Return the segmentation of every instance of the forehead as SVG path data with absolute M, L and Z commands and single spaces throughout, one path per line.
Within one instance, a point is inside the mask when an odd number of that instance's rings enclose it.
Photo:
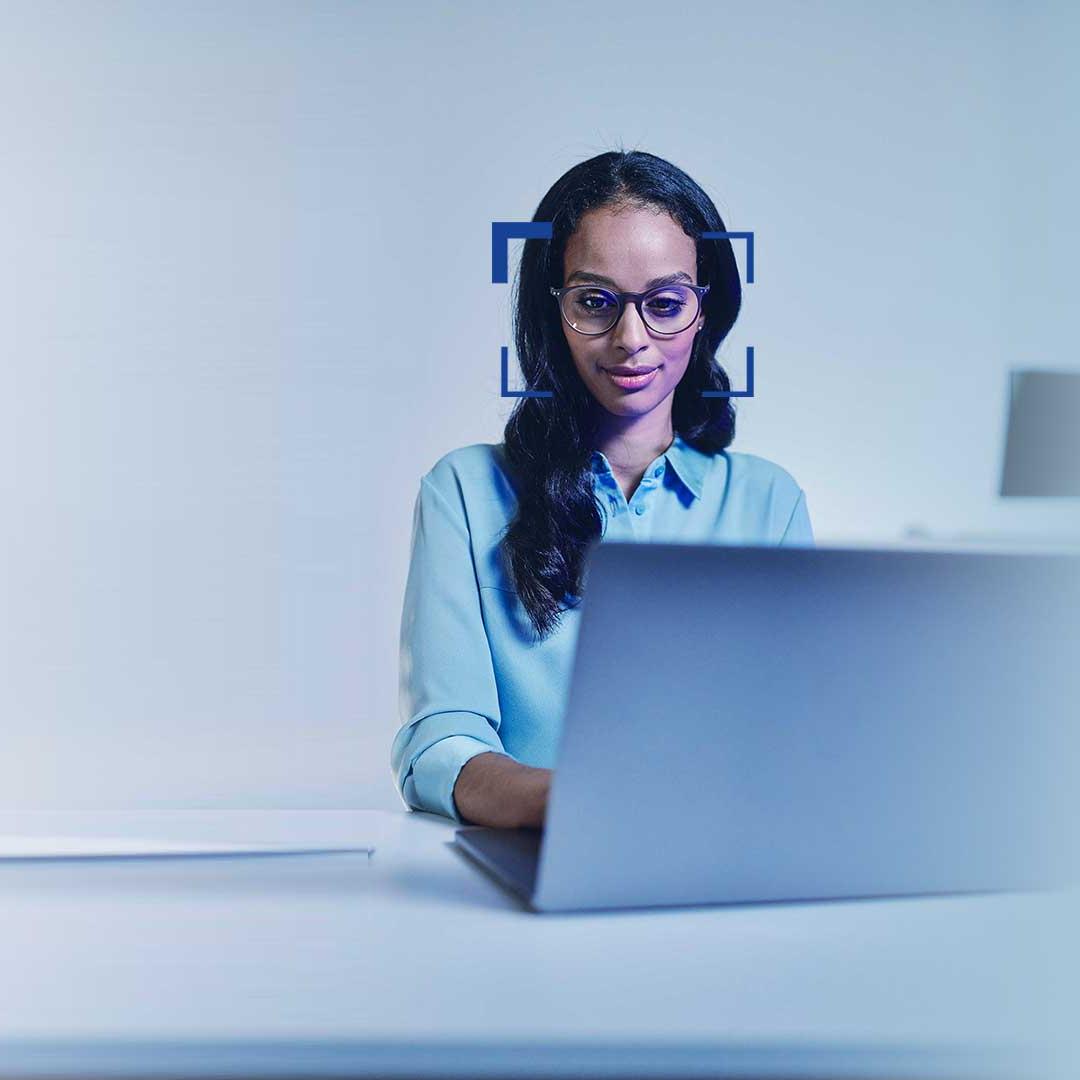
M 696 246 L 694 241 L 666 211 L 654 208 L 622 208 L 615 210 L 606 207 L 590 211 L 582 216 L 577 229 L 568 240 L 564 254 L 564 273 L 568 275 L 580 270 L 592 271 L 610 277 L 628 289 L 636 289 L 655 276 L 681 270 L 694 274 L 696 265 Z

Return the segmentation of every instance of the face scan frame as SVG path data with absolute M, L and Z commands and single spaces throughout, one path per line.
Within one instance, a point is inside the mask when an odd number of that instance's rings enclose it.
M 528 239 L 551 240 L 553 232 L 553 223 L 532 221 L 492 221 L 491 226 L 491 283 L 496 284 L 507 284 L 509 279 L 509 240 L 514 239 Z M 754 283 L 754 231 L 705 231 L 699 238 L 703 240 L 743 240 L 746 244 L 746 285 Z M 509 347 L 503 344 L 500 348 L 500 396 L 504 398 L 531 397 L 553 397 L 553 392 L 549 390 L 510 390 L 509 385 Z M 746 363 L 747 377 L 745 390 L 708 390 L 699 392 L 702 397 L 754 398 L 754 346 L 746 345 Z M 703 305 L 704 292 L 699 298 L 699 307 Z M 708 290 L 709 286 L 695 286 L 694 288 Z M 629 299 L 636 294 L 620 294 Z M 624 309 L 620 305 L 619 318 Z

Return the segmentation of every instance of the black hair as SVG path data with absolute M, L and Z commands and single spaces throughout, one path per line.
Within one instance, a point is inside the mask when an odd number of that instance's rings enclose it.
M 670 162 L 641 150 L 613 150 L 591 158 L 566 171 L 541 199 L 532 221 L 553 223 L 551 240 L 526 239 L 515 285 L 513 327 L 517 355 L 527 390 L 552 390 L 552 397 L 520 397 L 504 428 L 506 456 L 518 498 L 517 512 L 501 541 L 504 564 L 538 636 L 547 636 L 558 624 L 563 609 L 579 601 L 586 553 L 600 535 L 603 524 L 595 495 L 590 461 L 595 442 L 598 403 L 580 378 L 562 330 L 560 313 L 548 287 L 562 287 L 564 248 L 585 213 L 598 207 L 627 205 L 665 210 L 697 244 L 697 283 L 711 286 L 703 301 L 704 326 L 696 336 L 688 367 L 672 398 L 672 427 L 686 442 L 707 453 L 718 453 L 733 442 L 736 414 L 730 397 L 701 397 L 701 390 L 731 391 L 729 377 L 715 361 L 717 349 L 733 327 L 741 305 L 741 282 L 730 239 L 700 239 L 701 233 L 727 230 L 713 202 L 695 181 Z

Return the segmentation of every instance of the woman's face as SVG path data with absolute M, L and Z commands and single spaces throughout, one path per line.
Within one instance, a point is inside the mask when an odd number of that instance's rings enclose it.
M 696 285 L 696 244 L 667 212 L 659 208 L 600 207 L 583 215 L 564 252 L 564 285 L 596 284 L 617 292 L 645 292 L 674 275 L 683 275 L 674 280 Z M 561 324 L 578 373 L 596 400 L 611 414 L 623 417 L 642 416 L 660 407 L 670 412 L 673 392 L 685 373 L 696 334 L 705 322 L 702 314 L 684 330 L 674 335 L 658 334 L 643 323 L 634 304 L 627 302 L 618 323 L 601 335 L 582 335 L 561 319 Z M 620 385 L 607 370 L 616 366 L 656 371 L 640 385 Z

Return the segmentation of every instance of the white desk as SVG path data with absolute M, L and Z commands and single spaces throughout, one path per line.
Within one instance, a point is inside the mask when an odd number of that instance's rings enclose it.
M 372 841 L 375 855 L 306 855 L 0 864 L 0 1076 L 69 1076 L 616 1076 L 902 1077 L 1071 1075 L 1043 1043 L 1052 1030 L 1072 1024 L 1076 932 L 1064 897 L 971 897 L 680 909 L 566 916 L 530 914 L 449 845 L 454 825 L 431 815 L 366 811 L 196 812 L 129 814 L 0 814 L 0 831 L 132 833 L 253 840 Z M 1011 1047 L 1034 1036 L 1034 1051 Z

